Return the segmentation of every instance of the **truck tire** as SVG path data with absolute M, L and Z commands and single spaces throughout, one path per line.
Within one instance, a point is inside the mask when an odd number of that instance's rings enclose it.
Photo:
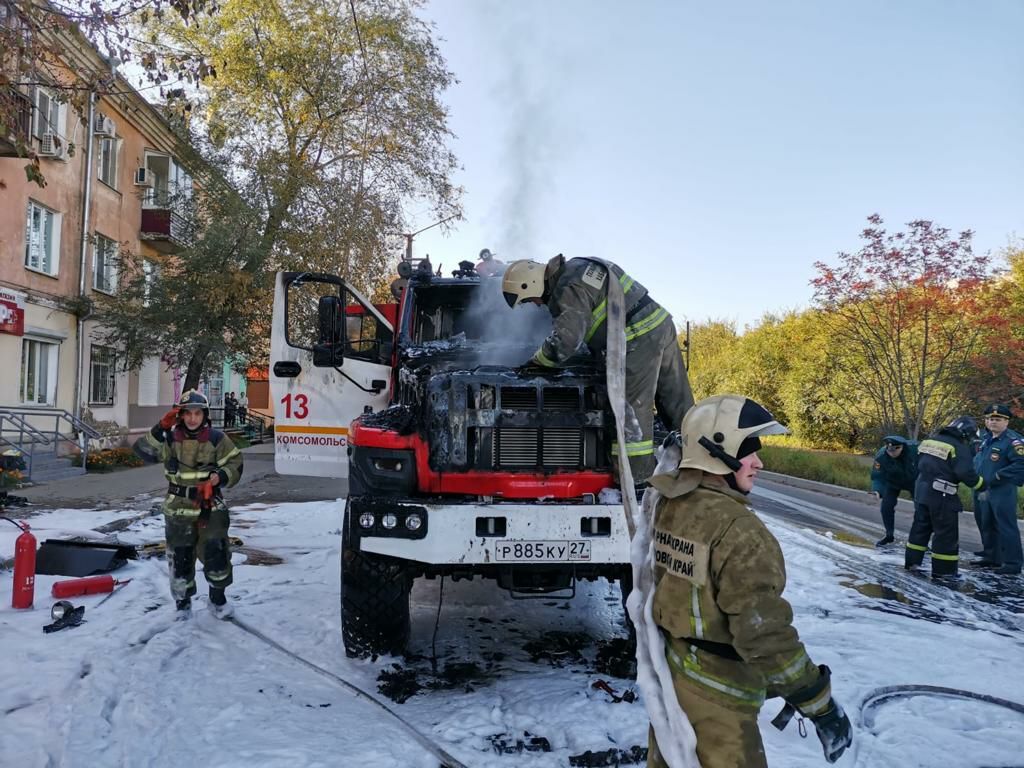
M 341 562 L 341 609 L 342 637 L 347 657 L 362 658 L 383 654 L 400 654 L 404 652 L 410 636 L 410 596 L 413 579 L 402 561 L 383 556 L 351 550 L 346 546 L 348 537 L 344 535 Z

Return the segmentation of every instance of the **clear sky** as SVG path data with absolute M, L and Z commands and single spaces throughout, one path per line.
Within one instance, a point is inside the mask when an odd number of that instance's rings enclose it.
M 891 229 L 922 217 L 954 230 L 974 229 L 976 250 L 999 250 L 1013 234 L 1024 235 L 1024 77 L 1024 3 L 1019 0 L 917 0 L 677 2 L 612 2 L 608 0 L 432 0 L 421 13 L 435 23 L 441 51 L 460 81 L 447 95 L 467 218 L 446 234 L 437 228 L 416 238 L 415 251 L 448 269 L 487 246 L 504 259 L 591 255 L 614 260 L 648 287 L 679 323 L 713 317 L 753 324 L 764 312 L 809 306 L 814 262 L 857 247 L 866 216 L 877 211 Z M 429 213 L 413 211 L 417 228 L 433 223 Z

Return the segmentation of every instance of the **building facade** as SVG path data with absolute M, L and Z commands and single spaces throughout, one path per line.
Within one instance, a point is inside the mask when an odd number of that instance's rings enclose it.
M 157 349 L 136 371 L 124 371 L 118 350 L 104 343 L 90 308 L 97 296 L 118 291 L 118 254 L 125 248 L 144 257 L 146 274 L 157 274 L 162 262 L 184 248 L 185 229 L 175 201 L 192 194 L 194 183 L 181 155 L 189 155 L 159 108 L 148 103 L 123 77 L 111 73 L 111 86 L 76 110 L 67 100 L 57 82 L 18 85 L 9 96 L 26 103 L 29 117 L 14 128 L 39 155 L 45 187 L 26 179 L 25 158 L 15 156 L 15 136 L 0 136 L 0 361 L 0 406 L 65 411 L 88 422 L 108 422 L 135 434 L 151 426 L 178 396 L 181 376 L 161 359 Z M 61 66 L 71 82 L 75 72 L 110 70 L 110 65 L 82 36 L 69 32 L 57 37 Z

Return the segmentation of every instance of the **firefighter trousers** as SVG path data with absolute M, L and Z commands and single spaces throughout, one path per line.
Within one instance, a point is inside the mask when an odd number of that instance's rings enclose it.
M 921 565 L 930 540 L 932 555 L 932 576 L 954 576 L 958 573 L 959 516 L 963 507 L 957 494 L 944 494 L 928 488 L 923 494 L 919 489 L 915 496 L 915 513 L 905 550 L 905 567 L 909 568 Z
M 669 317 L 650 332 L 627 341 L 625 368 L 625 390 L 627 405 L 625 416 L 626 451 L 635 484 L 649 479 L 655 467 L 653 434 L 654 409 L 670 431 L 679 429 L 684 415 L 694 402 L 686 370 L 676 335 L 674 321 Z M 617 447 L 613 446 L 613 455 L 617 456 Z
M 228 538 L 229 512 L 224 504 L 218 504 L 210 511 L 209 518 L 200 519 L 199 509 L 192 513 L 181 510 L 165 511 L 165 529 L 167 557 L 169 562 L 171 592 L 176 601 L 196 594 L 195 563 L 197 558 L 203 563 L 205 580 L 212 587 L 223 589 L 232 584 L 231 552 Z
M 767 762 L 757 720 L 758 710 L 751 708 L 741 709 L 728 707 L 699 694 L 696 688 L 681 676 L 673 675 L 674 686 L 679 704 L 693 727 L 696 737 L 697 755 L 702 768 L 767 768 Z M 660 753 L 652 727 L 649 734 L 648 768 L 669 768 Z

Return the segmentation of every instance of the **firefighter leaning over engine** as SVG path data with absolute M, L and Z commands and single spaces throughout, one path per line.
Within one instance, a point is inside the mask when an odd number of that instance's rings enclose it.
M 699 401 L 683 418 L 681 430 L 681 456 L 677 468 L 652 476 L 650 483 L 661 495 L 655 508 L 653 536 L 656 586 L 653 601 L 653 618 L 665 634 L 666 652 L 678 701 L 694 729 L 701 768 L 761 768 L 767 765 L 757 716 L 766 697 L 782 697 L 787 705 L 774 723 L 781 729 L 796 711 L 814 723 L 827 761 L 834 763 L 852 742 L 851 724 L 840 705 L 831 697 L 830 668 L 812 663 L 794 627 L 792 607 L 782 596 L 786 581 L 784 556 L 776 539 L 748 506 L 747 498 L 761 464 L 756 452 L 760 447 L 760 436 L 789 433 L 768 411 L 754 401 L 738 395 L 722 395 Z M 652 729 L 648 766 L 665 766 Z
M 191 597 L 196 593 L 195 564 L 197 556 L 204 565 L 204 575 L 209 586 L 209 597 L 213 612 L 221 616 L 229 613 L 224 589 L 232 583 L 231 555 L 228 537 L 229 513 L 221 491 L 236 484 L 242 475 L 243 461 L 241 452 L 223 432 L 212 428 L 207 397 L 193 389 L 182 394 L 177 406 L 166 413 L 150 431 L 136 442 L 134 450 L 148 462 L 163 462 L 169 486 L 163 505 L 165 520 L 166 549 L 169 565 L 171 591 L 181 615 L 187 615 L 191 607 Z
M 512 261 L 504 275 L 502 291 L 510 307 L 526 302 L 546 305 L 553 319 L 552 331 L 530 362 L 548 368 L 560 366 L 575 355 L 588 351 L 599 357 L 607 348 L 607 278 L 609 270 L 622 286 L 625 302 L 626 363 L 624 385 L 627 403 L 626 449 L 635 482 L 639 483 L 649 477 L 654 468 L 653 415 L 655 408 L 665 424 L 671 428 L 680 423 L 684 414 L 694 402 L 671 315 L 652 299 L 645 288 L 612 263 L 588 258 L 565 259 L 560 253 L 545 265 L 529 260 Z M 617 456 L 617 446 L 613 446 L 612 454 Z
M 959 520 L 962 504 L 958 494 L 958 487 L 961 482 L 977 492 L 985 489 L 985 481 L 974 468 L 971 446 L 977 431 L 977 425 L 971 417 L 962 415 L 940 429 L 918 446 L 918 475 L 914 491 L 915 513 L 905 550 L 905 568 L 909 570 L 921 565 L 931 538 L 932 577 L 955 577 L 958 572 Z

